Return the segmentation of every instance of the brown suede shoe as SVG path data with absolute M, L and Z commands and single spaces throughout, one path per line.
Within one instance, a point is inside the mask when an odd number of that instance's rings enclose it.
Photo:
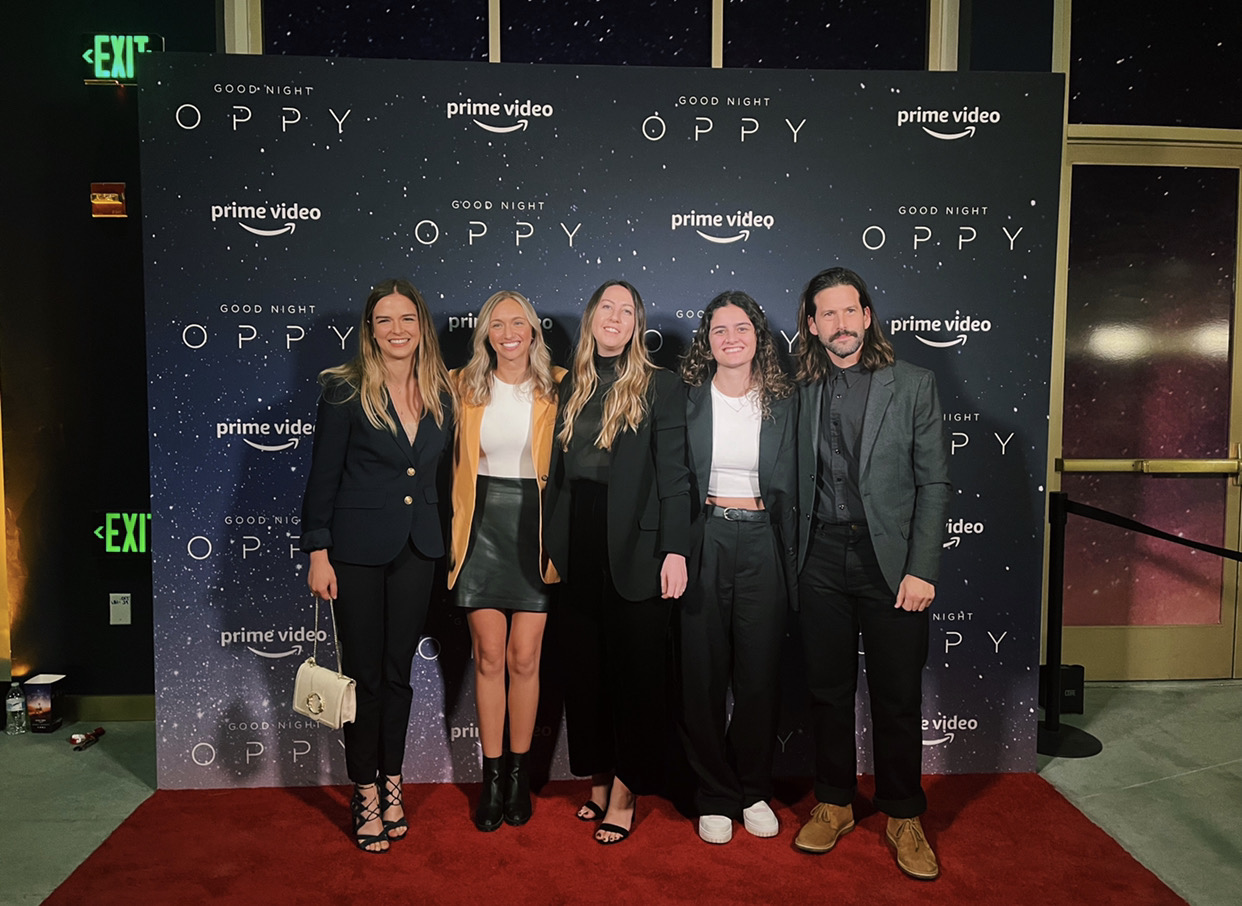
M 816 804 L 812 810 L 810 818 L 800 830 L 794 842 L 795 847 L 806 852 L 819 854 L 826 853 L 833 849 L 840 837 L 852 830 L 855 824 L 851 805 L 841 806 L 821 802 Z
M 918 880 L 935 880 L 940 872 L 937 859 L 924 834 L 918 817 L 902 819 L 889 817 L 886 830 L 886 838 L 889 845 L 894 849 L 898 867 L 907 875 Z

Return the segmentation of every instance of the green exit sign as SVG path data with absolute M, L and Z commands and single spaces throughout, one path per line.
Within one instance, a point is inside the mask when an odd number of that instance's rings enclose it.
M 141 54 L 164 50 L 164 40 L 160 35 L 137 34 L 96 34 L 85 36 L 86 48 L 81 57 L 90 67 L 86 82 L 103 82 L 135 82 L 136 61 Z
M 94 530 L 94 535 L 104 542 L 105 553 L 148 553 L 151 521 L 151 513 L 108 512 L 103 514 L 103 523 Z

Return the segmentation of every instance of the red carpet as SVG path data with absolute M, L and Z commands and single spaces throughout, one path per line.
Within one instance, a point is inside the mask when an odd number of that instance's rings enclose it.
M 797 802 L 773 802 L 783 827 L 775 839 L 756 839 L 737 827 L 732 843 L 714 847 L 698 840 L 693 823 L 656 797 L 641 798 L 634 835 L 617 846 L 601 847 L 590 836 L 594 826 L 574 820 L 573 812 L 586 790 L 583 783 L 553 782 L 540 791 L 531 823 L 486 834 L 475 831 L 468 816 L 479 785 L 407 785 L 405 798 L 413 832 L 382 856 L 357 851 L 347 835 L 347 789 L 317 788 L 155 792 L 46 902 L 51 904 L 214 903 L 368 903 L 625 904 L 701 903 L 952 904 L 1176 904 L 1184 902 L 1036 774 L 931 776 L 925 779 L 933 809 L 924 818 L 925 829 L 940 858 L 943 874 L 936 882 L 918 882 L 901 876 L 883 839 L 884 815 L 858 809 L 859 826 L 824 857 L 795 851 L 791 842 L 812 804 L 808 782 L 786 783 L 777 792 Z

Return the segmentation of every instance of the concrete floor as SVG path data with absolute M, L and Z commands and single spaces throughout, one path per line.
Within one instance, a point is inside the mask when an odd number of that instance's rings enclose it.
M 1039 757 L 1039 772 L 1088 816 L 1193 906 L 1232 906 L 1242 900 L 1242 692 L 1242 681 L 1210 682 L 1087 684 L 1084 715 L 1068 715 L 1061 723 L 1082 728 L 1104 742 L 1103 752 L 1088 759 Z M 0 904 L 39 904 L 155 789 L 155 731 L 152 722 L 106 723 L 107 734 L 97 745 L 78 753 L 65 741 L 69 734 L 94 729 L 86 724 L 67 725 L 55 734 L 0 738 L 0 852 L 39 853 L 39 858 L 22 860 L 19 871 L 9 870 L 0 875 Z
M 1087 684 L 1083 715 L 1070 715 L 1061 721 L 1090 732 L 1105 745 L 1101 754 L 1081 759 L 1039 757 L 1039 773 L 1166 884 L 1194 906 L 1232 906 L 1242 901 L 1242 681 L 1212 682 L 1106 683 Z

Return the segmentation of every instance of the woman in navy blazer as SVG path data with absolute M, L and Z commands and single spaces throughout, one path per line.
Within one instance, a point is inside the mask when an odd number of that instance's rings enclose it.
M 358 354 L 351 362 L 323 371 L 310 473 L 303 502 L 301 548 L 310 554 L 308 583 L 314 595 L 335 601 L 342 670 L 356 680 L 356 720 L 344 727 L 347 770 L 355 788 L 351 804 L 357 846 L 369 852 L 381 852 L 409 831 L 402 804 L 401 773 L 412 698 L 410 671 L 427 612 L 436 560 L 443 556 L 445 520 L 440 503 L 445 450 L 452 435 L 452 409 L 448 378 L 427 306 L 417 289 L 402 279 L 377 284 L 368 297 L 360 324 Z

